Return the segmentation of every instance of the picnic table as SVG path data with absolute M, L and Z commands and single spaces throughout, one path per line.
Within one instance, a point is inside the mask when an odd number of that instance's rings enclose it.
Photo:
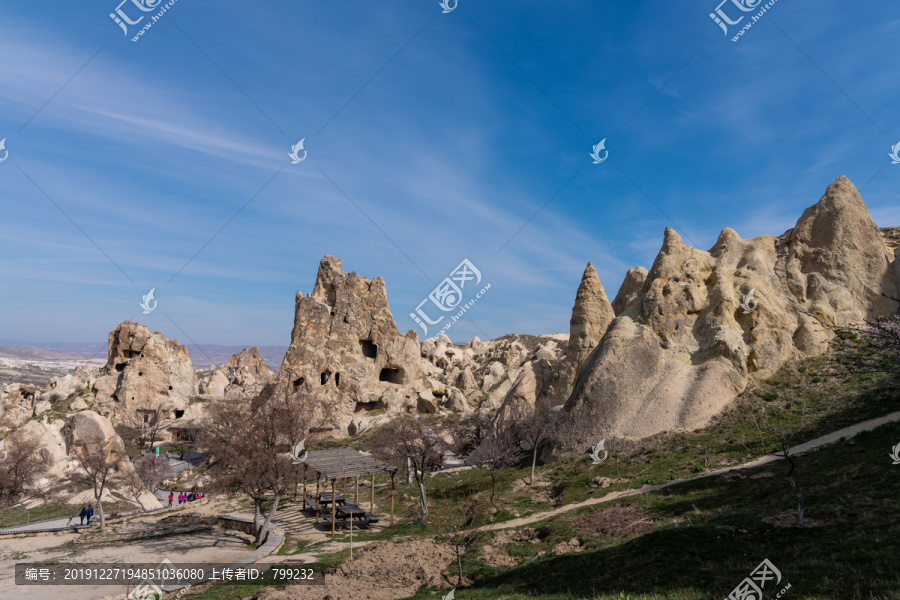
M 327 508 L 332 502 L 338 505 L 342 505 L 348 500 L 339 494 L 333 494 L 330 492 L 321 492 L 318 497 L 318 500 L 314 499 L 308 499 L 306 502 L 307 509 L 313 512 L 323 508 Z
M 367 528 L 369 524 L 379 522 L 379 518 L 373 514 L 352 503 L 346 502 L 345 504 L 336 506 L 334 523 L 336 526 L 345 527 L 352 524 L 359 528 Z M 332 521 L 330 513 L 324 516 L 327 523 Z
M 319 495 L 319 500 L 320 504 L 328 505 L 333 502 L 339 504 L 343 504 L 347 499 L 339 494 L 335 493 L 327 492 L 321 492 Z

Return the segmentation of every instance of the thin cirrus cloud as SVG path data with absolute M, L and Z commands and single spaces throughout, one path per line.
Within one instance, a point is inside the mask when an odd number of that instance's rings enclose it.
M 686 242 L 709 248 L 723 227 L 731 226 L 744 236 L 782 233 L 837 175 L 849 174 L 862 192 L 880 226 L 897 225 L 895 169 L 885 167 L 888 142 L 853 102 L 886 128 L 896 114 L 896 82 L 881 76 L 896 43 L 889 6 L 880 25 L 866 28 L 851 9 L 831 0 L 818 5 L 816 21 L 789 3 L 768 14 L 854 99 L 850 101 L 771 23 L 760 24 L 734 45 L 703 14 L 628 5 L 564 5 L 548 18 L 545 5 L 525 0 L 513 17 L 496 7 L 466 3 L 449 16 L 396 2 L 379 7 L 351 0 L 349 5 L 278 6 L 248 13 L 225 1 L 214 16 L 199 5 L 183 4 L 135 45 L 100 16 L 71 10 L 74 20 L 52 36 L 38 27 L 37 11 L 25 5 L 10 12 L 11 32 L 0 40 L 0 52 L 13 59 L 0 63 L 0 138 L 7 136 L 15 158 L 0 167 L 0 197 L 18 200 L 3 206 L 7 229 L 0 237 L 0 300 L 12 309 L 0 314 L 0 326 L 16 339 L 45 339 L 62 331 L 69 341 L 102 339 L 119 319 L 139 313 L 136 302 L 153 285 L 166 312 L 193 340 L 204 343 L 285 343 L 296 289 L 311 290 L 322 254 L 340 255 L 346 270 L 384 278 L 399 329 L 418 329 L 407 313 L 465 257 L 476 263 L 493 289 L 451 334 L 451 338 L 567 330 L 574 295 L 586 262 L 592 261 L 612 298 L 628 267 L 653 264 L 666 225 L 677 229 Z M 136 283 L 131 285 L 15 167 L 21 167 Z M 602 166 L 590 166 L 587 151 L 606 136 L 612 159 Z M 161 311 L 141 318 L 174 337 L 183 337 Z M 304 135 L 309 159 L 292 167 L 286 153 Z M 104 50 L 61 92 L 61 87 L 103 43 Z M 14 133 L 58 90 L 58 94 L 19 136 Z M 30 306 L 51 307 L 56 297 L 58 310 L 42 319 Z M 108 39 L 82 33 L 112 27 Z

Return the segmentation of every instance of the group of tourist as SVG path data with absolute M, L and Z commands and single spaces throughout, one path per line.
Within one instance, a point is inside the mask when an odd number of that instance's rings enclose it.
M 203 498 L 203 494 L 199 492 L 193 491 L 189 493 L 181 492 L 178 495 L 178 504 L 181 504 L 198 500 Z M 170 492 L 168 499 L 168 505 L 170 508 L 173 504 L 174 498 L 174 493 Z
M 85 518 L 89 526 L 94 514 L 94 510 L 91 504 L 86 507 L 84 506 L 81 507 L 79 512 L 80 522 L 81 526 L 85 524 Z

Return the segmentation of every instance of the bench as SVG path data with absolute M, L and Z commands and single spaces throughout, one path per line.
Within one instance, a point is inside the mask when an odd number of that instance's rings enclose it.
M 306 505 L 305 511 L 306 510 L 308 510 L 312 512 L 316 512 L 317 508 L 315 500 L 307 499 L 305 503 Z
M 363 519 L 353 519 L 352 522 L 355 528 L 367 529 L 370 523 L 376 523 L 380 520 L 376 516 L 370 513 L 365 513 L 366 517 Z M 352 519 L 347 519 L 336 518 L 334 522 L 335 528 L 348 528 Z M 332 517 L 330 513 L 328 513 L 322 516 L 325 523 L 332 523 Z

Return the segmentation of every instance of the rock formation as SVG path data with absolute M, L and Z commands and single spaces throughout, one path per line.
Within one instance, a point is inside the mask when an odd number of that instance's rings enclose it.
M 616 315 L 623 313 L 628 307 L 639 295 L 647 279 L 648 271 L 643 267 L 639 266 L 629 270 L 612 304 L 612 307 Z
M 234 394 L 245 397 L 254 395 L 259 393 L 263 385 L 274 382 L 276 378 L 276 373 L 266 365 L 265 359 L 260 358 L 258 347 L 254 347 L 249 350 L 245 348 L 239 353 L 232 356 L 229 361 L 205 374 L 199 382 L 199 393 L 204 396 L 219 397 Z
M 290 345 L 280 369 L 278 383 L 291 393 L 304 393 L 316 398 L 334 418 L 336 428 L 345 432 L 353 419 L 373 410 L 400 411 L 415 411 L 419 409 L 419 400 L 431 395 L 423 372 L 417 335 L 413 330 L 404 335 L 399 333 L 389 308 L 385 284 L 381 277 L 370 280 L 356 274 L 343 272 L 339 258 L 325 255 L 320 264 L 313 292 L 305 297 L 298 291 L 296 296 L 294 325 Z
M 76 413 L 65 420 L 57 419 L 49 421 L 45 418 L 41 420 L 31 420 L 10 435 L 7 441 L 11 447 L 16 444 L 34 444 L 43 464 L 40 475 L 31 484 L 40 488 L 49 488 L 55 492 L 61 478 L 71 471 L 80 467 L 74 454 L 88 448 L 103 448 L 117 463 L 117 475 L 124 476 L 134 471 L 133 467 L 125 452 L 124 442 L 116 433 L 110 421 L 97 413 L 89 410 Z M 146 489 L 137 499 L 144 509 L 160 508 L 159 501 Z M 132 496 L 127 492 L 121 492 L 130 500 Z
M 818 203 L 804 211 L 795 228 L 778 237 L 764 235 L 746 241 L 726 227 L 708 252 L 686 246 L 675 232 L 667 228 L 661 251 L 641 285 L 642 274 L 632 270 L 616 300 L 618 316 L 582 367 L 573 392 L 562 411 L 572 442 L 554 449 L 556 455 L 581 450 L 607 436 L 639 438 L 665 431 L 701 427 L 733 401 L 752 377 L 770 377 L 789 357 L 822 353 L 831 337 L 829 325 L 843 325 L 895 313 L 898 305 L 881 294 L 897 298 L 900 284 L 896 246 L 890 246 L 869 215 L 859 193 L 844 176 L 832 184 Z
M 553 375 L 552 405 L 558 405 L 564 403 L 570 395 L 580 367 L 602 338 L 611 322 L 615 318 L 615 314 L 593 265 L 589 262 L 583 274 L 582 280 L 578 288 L 570 322 L 570 332 L 565 358 L 558 366 Z
M 186 348 L 173 339 L 168 339 L 158 332 L 150 332 L 146 326 L 126 321 L 109 333 L 108 350 L 108 361 L 93 385 L 95 392 L 95 402 L 121 418 L 139 422 L 161 406 L 165 407 L 169 416 L 183 415 L 188 406 L 190 397 L 197 393 L 196 375 Z

